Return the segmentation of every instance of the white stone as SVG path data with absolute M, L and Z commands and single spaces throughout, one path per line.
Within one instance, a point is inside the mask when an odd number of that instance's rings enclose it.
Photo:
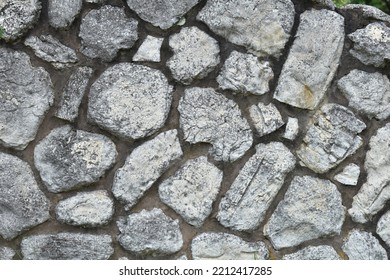
M 280 113 L 274 104 L 270 103 L 271 104 L 266 105 L 262 103 L 258 103 L 257 105 L 252 105 L 249 109 L 250 116 L 255 127 L 260 137 L 271 133 L 275 131 L 285 124 Z
M 345 185 L 354 186 L 356 186 L 360 175 L 360 167 L 357 165 L 352 163 L 350 164 L 349 164 L 339 173 L 334 177 L 335 180 Z
M 299 122 L 297 118 L 288 117 L 287 124 L 286 123 L 285 131 L 283 135 L 284 138 L 292 141 L 295 140 L 298 135 L 299 131 Z
M 159 62 L 161 61 L 160 54 L 161 46 L 163 42 L 164 38 L 159 38 L 148 35 L 143 42 L 136 53 L 133 58 L 133 61 L 144 61 Z
M 356 229 L 354 229 L 349 232 L 348 237 L 344 241 L 342 249 L 346 254 L 350 260 L 386 260 L 388 259 L 386 251 L 380 244 L 379 242 L 371 233 L 363 231 Z

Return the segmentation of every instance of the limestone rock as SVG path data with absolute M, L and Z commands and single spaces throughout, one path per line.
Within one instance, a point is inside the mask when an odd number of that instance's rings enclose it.
M 284 122 L 281 115 L 276 106 L 271 103 L 267 105 L 261 103 L 256 104 L 258 105 L 252 105 L 249 109 L 250 116 L 258 133 L 260 137 L 271 133 L 275 131 L 279 128 L 284 125 Z
M 299 126 L 298 119 L 289 117 L 287 121 L 287 122 L 284 135 L 282 136 L 286 139 L 293 141 L 297 136 L 299 132 Z
M 44 183 L 50 192 L 56 193 L 70 190 L 95 182 L 114 164 L 117 154 L 115 145 L 108 137 L 101 135 L 73 129 L 67 125 L 52 130 L 44 139 L 39 142 L 34 151 L 34 161 Z
M 207 161 L 207 157 L 202 156 L 198 158 L 187 161 L 175 174 L 175 175 L 162 182 L 159 188 L 160 199 L 182 216 L 185 221 L 196 227 L 201 227 L 206 218 L 209 216 L 212 210 L 212 205 L 216 198 L 220 189 L 223 175 L 222 171 Z
M 299 177 L 297 175 L 292 181 L 286 193 L 284 198 L 279 204 L 264 228 L 264 235 L 268 236 L 275 249 L 279 249 L 298 245 L 305 241 L 340 234 L 345 217 L 345 208 L 342 204 L 342 198 L 335 185 L 329 181 L 308 176 Z
M 15 251 L 12 249 L 8 247 L 0 247 L 0 260 L 12 260 L 15 255 Z
M 294 253 L 285 255 L 282 260 L 339 260 L 341 259 L 333 247 L 326 245 L 320 245 L 318 246 L 311 246 L 305 247 L 305 248 Z
M 322 100 L 337 70 L 344 44 L 344 18 L 335 12 L 327 10 L 310 10 L 303 13 L 300 19 L 300 23 L 295 40 L 291 48 L 287 59 L 283 67 L 274 96 L 279 101 L 295 107 L 312 110 L 316 108 Z
M 344 241 L 342 248 L 345 253 L 346 253 L 350 260 L 387 260 L 387 254 L 385 249 L 381 246 L 379 242 L 371 233 L 355 229 L 353 229 L 348 236 Z
M 185 90 L 184 96 L 181 98 L 178 109 L 180 113 L 180 126 L 184 133 L 184 139 L 191 144 L 202 142 L 213 144 L 209 152 L 216 160 L 228 161 L 232 162 L 243 156 L 246 151 L 251 147 L 253 140 L 252 132 L 247 121 L 242 115 L 238 105 L 233 101 L 216 92 L 211 88 L 190 88 Z
M 376 230 L 377 233 L 384 242 L 389 246 L 390 246 L 390 211 L 388 211 L 379 219 Z
M 361 4 L 348 4 L 341 8 L 344 10 L 358 10 L 362 12 L 363 16 L 364 17 L 370 19 L 374 19 L 390 23 L 390 15 L 387 14 L 374 6 Z
M 352 164 L 347 165 L 343 170 L 343 171 L 337 174 L 334 178 L 337 181 L 345 185 L 354 186 L 356 186 L 360 175 L 360 167 L 357 165 L 352 163 Z
M 82 6 L 82 0 L 48 0 L 48 15 L 49 23 L 52 27 L 57 28 L 66 28 L 70 26 L 79 14 L 81 10 Z
M 160 54 L 161 47 L 163 42 L 164 38 L 159 38 L 151 36 L 148 35 L 143 42 L 136 53 L 133 58 L 133 61 L 144 61 L 159 62 L 161 61 Z

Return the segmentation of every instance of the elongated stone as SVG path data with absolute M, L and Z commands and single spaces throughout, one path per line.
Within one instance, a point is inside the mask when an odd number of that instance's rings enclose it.
M 341 8 L 344 10 L 357 10 L 362 12 L 364 18 L 373 19 L 390 23 L 390 15 L 375 7 L 370 5 L 358 4 L 348 4 Z
M 326 245 L 320 245 L 318 246 L 309 246 L 305 248 L 294 253 L 285 255 L 282 260 L 339 260 L 341 259 L 333 247 Z
M 299 130 L 299 122 L 297 118 L 293 118 L 289 117 L 286 124 L 285 133 L 283 134 L 283 138 L 293 141 L 298 136 Z
M 271 103 L 267 105 L 260 102 L 256 105 L 252 105 L 249 109 L 250 116 L 257 131 L 260 137 L 271 133 L 275 131 L 279 128 L 284 125 L 284 122 L 281 115 L 276 106 Z
M 350 260 L 387 260 L 387 254 L 385 249 L 381 246 L 379 242 L 371 233 L 355 229 L 353 229 L 348 235 L 348 237 L 344 241 L 342 248 Z
M 390 211 L 387 211 L 379 220 L 377 224 L 376 232 L 380 237 L 387 245 L 388 246 L 390 246 Z

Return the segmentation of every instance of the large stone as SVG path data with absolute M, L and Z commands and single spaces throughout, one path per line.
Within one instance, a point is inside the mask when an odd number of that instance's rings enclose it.
M 260 144 L 256 146 L 256 153 L 247 162 L 221 201 L 217 218 L 222 225 L 237 230 L 251 231 L 256 229 L 263 220 L 270 205 L 282 186 L 285 178 L 288 172 L 292 171 L 295 165 L 295 158 L 291 152 L 281 143 L 277 142 L 272 142 L 268 144 Z
M 287 59 L 283 67 L 274 96 L 277 100 L 295 107 L 306 109 L 315 109 L 323 99 L 340 63 L 340 59 L 344 44 L 344 18 L 335 12 L 327 10 L 310 10 L 303 13 L 300 18 L 300 23 L 295 40 L 291 48 Z
M 339 260 L 341 259 L 333 247 L 326 245 L 321 245 L 317 246 L 309 246 L 294 253 L 285 255 L 282 260 Z
M 256 105 L 252 105 L 249 109 L 250 116 L 255 127 L 260 137 L 271 133 L 275 131 L 279 128 L 285 124 L 280 113 L 274 104 L 270 103 L 266 105 L 260 102 Z
M 136 204 L 143 195 L 170 166 L 172 163 L 183 155 L 176 130 L 170 130 L 160 134 L 153 139 L 146 142 L 133 150 L 131 154 L 127 158 L 124 166 L 118 169 L 115 175 L 113 183 L 112 191 L 115 197 L 120 201 L 125 204 L 125 208 L 129 209 Z
M 342 198 L 335 185 L 329 181 L 308 176 L 299 177 L 297 175 L 292 181 L 283 199 L 279 204 L 264 228 L 264 235 L 268 236 L 275 249 L 279 249 L 298 245 L 305 241 L 335 235 L 339 235 L 345 218 L 345 208 L 342 204 Z
M 348 236 L 344 241 L 342 248 L 350 260 L 387 260 L 387 254 L 385 249 L 381 246 L 379 242 L 371 233 L 355 229 L 353 229 Z
M 297 151 L 297 156 L 302 160 L 301 164 L 309 168 L 318 173 L 324 173 L 336 166 L 346 158 L 356 152 L 359 147 L 363 144 L 362 138 L 358 134 L 367 127 L 362 121 L 356 118 L 352 111 L 338 104 L 326 104 L 316 113 L 312 119 L 302 143 Z
M 341 8 L 344 10 L 357 10 L 361 12 L 362 12 L 363 17 L 370 19 L 373 19 L 383 21 L 390 23 L 390 15 L 387 14 L 374 6 L 361 4 L 348 4 Z
M 32 67 L 28 55 L 22 52 L 15 51 L 1 46 L 0 51 L 0 143 L 6 147 L 10 147 L 21 150 L 25 148 L 35 137 L 39 127 L 46 113 L 52 104 L 54 99 L 52 85 L 49 74 L 42 68 L 38 68 Z
M 334 177 L 335 180 L 345 185 L 354 186 L 358 185 L 357 184 L 360 173 L 360 167 L 357 165 L 353 163 L 352 163 L 348 165 L 343 169 L 343 170 Z
M 352 70 L 349 74 L 345 76 L 338 81 L 338 87 L 342 93 L 346 96 L 349 101 L 349 106 L 368 116 L 370 118 L 374 117 L 380 120 L 383 120 L 390 116 L 390 82 L 386 75 L 382 75 L 380 72 L 370 73 L 359 70 Z
M 82 0 L 48 0 L 48 17 L 49 23 L 52 27 L 57 28 L 66 28 L 70 26 L 79 14 L 81 10 L 82 6 Z
M 186 27 L 181 29 L 180 33 L 172 35 L 169 39 L 169 45 L 173 52 L 173 56 L 167 61 L 167 65 L 170 69 L 174 78 L 182 83 L 187 85 L 192 83 L 193 80 L 197 79 L 201 79 L 207 76 L 219 64 L 220 60 L 219 54 L 220 50 L 217 41 L 196 27 Z
M 12 249 L 8 247 L 0 247 L 0 260 L 12 260 L 15 255 L 15 251 Z
M 24 259 L 29 260 L 106 260 L 113 254 L 114 250 L 112 244 L 112 238 L 108 235 L 96 235 L 81 233 L 57 233 L 59 234 L 34 235 L 23 238 L 21 244 L 21 249 Z
M 0 235 L 5 239 L 9 240 L 14 238 L 23 232 L 44 222 L 49 219 L 49 202 L 43 193 L 39 188 L 35 180 L 34 175 L 29 165 L 25 162 L 14 156 L 3 153 L 0 153 Z
M 377 224 L 376 232 L 380 237 L 387 245 L 388 246 L 390 246 L 390 211 L 387 211 L 379 220 Z
M 226 233 L 205 232 L 197 236 L 192 240 L 191 249 L 193 259 L 198 260 L 265 260 L 269 258 L 269 253 L 265 243 L 261 241 L 253 242 L 247 242 L 235 235 Z
M 185 90 L 184 96 L 181 98 L 178 109 L 180 113 L 180 126 L 184 133 L 184 139 L 191 144 L 202 142 L 213 144 L 209 152 L 216 160 L 228 161 L 232 162 L 243 156 L 246 151 L 251 147 L 253 140 L 252 132 L 247 121 L 243 116 L 237 104 L 233 101 L 216 92 L 211 88 L 190 88 Z
M 159 38 L 148 35 L 143 42 L 136 53 L 133 58 L 133 61 L 144 61 L 159 62 L 161 61 L 160 54 L 161 47 L 163 42 L 164 38 Z
M 85 131 L 72 129 L 70 125 L 66 125 L 52 130 L 44 139 L 39 142 L 34 151 L 34 161 L 44 183 L 48 190 L 55 193 L 71 190 L 97 181 L 114 163 L 117 155 L 115 144 L 107 137 L 99 134 L 90 133 Z
M 293 3 L 289 0 L 246 0 L 242 1 L 230 0 L 209 0 L 198 15 L 197 19 L 205 22 L 213 32 L 223 37 L 232 43 L 246 47 L 248 51 L 258 56 L 274 56 L 279 57 L 282 53 L 285 46 L 289 38 L 294 21 L 295 12 Z
M 91 87 L 89 95 L 88 116 L 89 121 L 114 134 L 127 139 L 139 139 L 153 134 L 163 126 L 167 118 L 171 105 L 173 87 L 169 85 L 167 79 L 161 71 L 144 66 L 130 63 L 119 63 L 107 69 L 94 83 Z
M 139 213 L 130 214 L 127 218 L 120 219 L 117 223 L 120 233 L 118 237 L 119 242 L 123 248 L 137 255 L 148 255 L 157 256 L 173 254 L 179 251 L 183 245 L 183 240 L 178 220 L 174 220 L 164 214 L 162 210 L 157 208 L 155 208 L 149 211 L 143 210 Z
M 81 52 L 89 58 L 99 58 L 105 61 L 112 61 L 116 56 L 120 49 L 127 49 L 132 47 L 138 38 L 137 27 L 138 29 L 138 23 L 135 19 L 127 17 L 124 11 L 124 8 L 115 7 L 106 5 L 99 9 L 90 11 L 82 20 L 80 27 L 80 31 L 79 35 L 81 39 Z
M 223 175 L 222 171 L 207 161 L 207 157 L 202 156 L 198 158 L 187 161 L 175 174 L 175 175 L 162 182 L 159 188 L 159 195 L 162 201 L 173 209 L 182 216 L 185 221 L 196 227 L 201 227 L 206 218 L 209 216 L 212 210 L 212 205 L 215 200 L 220 189 Z

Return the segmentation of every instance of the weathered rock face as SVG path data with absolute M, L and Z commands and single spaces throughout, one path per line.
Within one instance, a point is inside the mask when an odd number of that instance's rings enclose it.
M 133 61 L 143 61 L 160 62 L 161 58 L 160 57 L 160 51 L 164 38 L 159 38 L 148 35 L 145 39 L 144 41 L 133 58 Z
M 261 103 L 256 104 L 258 105 L 252 105 L 249 109 L 250 116 L 257 131 L 260 137 L 271 133 L 275 131 L 279 128 L 284 125 L 284 122 L 281 115 L 276 106 L 271 103 L 267 105 Z
M 303 249 L 291 254 L 286 255 L 282 258 L 285 260 L 339 260 L 341 259 L 333 247 L 326 245 L 321 245 L 319 246 L 309 246 Z
M 379 242 L 371 233 L 355 229 L 350 232 L 348 236 L 344 241 L 342 248 L 345 253 L 346 253 L 350 260 L 387 260 L 387 255 L 385 249 L 381 246 Z
M 334 177 L 334 179 L 341 183 L 345 185 L 353 186 L 357 185 L 358 179 L 360 175 L 360 167 L 353 163 L 348 165 L 343 169 L 343 171 L 338 174 Z
M 0 247 L 0 260 L 12 260 L 15 255 L 15 251 L 13 249 L 6 247 Z
M 384 242 L 389 246 L 390 246 L 390 211 L 388 211 L 379 219 L 376 230 L 377 233 Z
M 73 22 L 80 12 L 82 7 L 82 0 L 48 0 L 48 11 L 49 23 L 52 27 L 57 28 L 66 28 L 70 26 Z

